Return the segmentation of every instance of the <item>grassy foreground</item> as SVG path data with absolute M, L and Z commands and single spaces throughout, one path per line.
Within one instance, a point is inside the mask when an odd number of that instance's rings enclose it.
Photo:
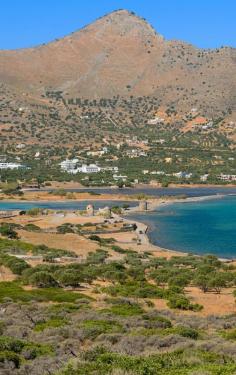
M 225 316 L 204 316 L 199 313 L 205 308 L 194 302 L 185 291 L 193 285 L 204 293 L 220 294 L 223 287 L 234 291 L 236 280 L 235 266 L 222 263 L 214 256 L 197 257 L 190 255 L 168 259 L 155 257 L 150 254 L 121 249 L 112 243 L 100 243 L 97 238 L 98 251 L 88 254 L 86 262 L 82 263 L 57 264 L 53 259 L 33 267 L 21 259 L 14 257 L 15 252 L 41 251 L 53 254 L 52 249 L 29 247 L 18 240 L 0 240 L 0 267 L 9 268 L 17 278 L 13 281 L 0 281 L 0 373 L 4 375 L 42 375 L 46 374 L 59 375 L 156 375 L 236 375 L 236 314 Z M 119 261 L 109 261 L 109 248 L 123 256 Z M 156 308 L 156 301 L 163 301 L 166 307 Z

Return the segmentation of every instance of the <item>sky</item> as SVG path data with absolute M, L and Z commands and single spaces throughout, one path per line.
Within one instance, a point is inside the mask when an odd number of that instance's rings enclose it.
M 127 9 L 146 19 L 155 29 L 167 39 L 178 39 L 202 48 L 217 48 L 223 46 L 229 46 L 236 47 L 236 0 L 6 0 L 2 0 L 0 6 L 0 49 L 12 49 L 29 47 L 45 43 L 64 36 L 92 22 L 105 14 L 118 9 Z

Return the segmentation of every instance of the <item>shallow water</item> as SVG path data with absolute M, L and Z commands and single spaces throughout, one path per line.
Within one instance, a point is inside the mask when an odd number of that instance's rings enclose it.
M 14 201 L 8 202 L 4 201 L 0 201 L 0 211 L 11 210 L 27 210 L 36 207 L 47 209 L 58 210 L 81 210 L 85 209 L 88 204 L 92 203 L 96 209 L 103 208 L 107 206 L 111 207 L 116 206 L 123 206 L 125 203 L 132 207 L 137 205 L 137 203 L 128 201 L 120 201 L 102 200 L 98 201 L 86 200 L 84 201 L 56 201 L 39 201 L 35 202 L 19 201 Z

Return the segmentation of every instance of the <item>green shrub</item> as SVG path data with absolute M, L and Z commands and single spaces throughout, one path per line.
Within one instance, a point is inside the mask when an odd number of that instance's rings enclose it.
M 82 274 L 81 273 L 74 270 L 67 270 L 63 272 L 62 271 L 58 271 L 57 274 L 57 281 L 61 286 L 66 287 L 70 286 L 75 288 L 80 286 L 80 284 L 83 280 Z
M 155 327 L 164 328 L 171 328 L 172 326 L 171 320 L 168 319 L 168 318 L 158 315 L 154 314 L 156 315 L 149 314 L 151 315 L 145 314 L 143 316 L 144 321 L 145 320 L 147 320 L 151 322 L 155 322 Z
M 34 224 L 30 223 L 28 225 L 27 223 L 24 227 L 25 230 L 35 232 L 40 232 L 41 230 L 42 229 L 38 226 Z
M 184 337 L 190 338 L 196 340 L 199 338 L 199 332 L 195 329 L 188 327 L 176 327 L 174 330 L 174 332 Z
M 15 368 L 19 368 L 20 366 L 21 361 L 21 357 L 17 354 L 13 352 L 9 351 L 2 351 L 4 352 L 0 352 L 0 363 L 4 363 L 8 362 L 13 363 Z
M 201 305 L 197 304 L 191 304 L 187 297 L 186 297 L 183 295 L 173 295 L 169 297 L 168 304 L 169 307 L 175 309 L 186 310 L 199 311 L 203 308 Z
M 18 238 L 18 234 L 17 233 L 13 228 L 11 224 L 6 223 L 2 223 L 0 226 L 0 234 L 3 236 L 7 237 L 11 239 L 16 239 Z
M 94 338 L 101 334 L 116 333 L 121 333 L 123 330 L 123 326 L 115 321 L 103 320 L 87 320 L 82 322 L 82 323 L 79 327 L 81 326 L 87 330 L 87 334 L 90 338 L 92 337 Z
M 68 320 L 64 318 L 58 317 L 54 317 L 45 321 L 39 322 L 35 325 L 34 330 L 38 332 L 41 332 L 46 329 L 51 328 L 58 328 L 63 326 L 67 324 L 68 324 Z
M 134 302 L 118 299 L 111 299 L 107 301 L 113 305 L 108 309 L 103 311 L 105 311 L 110 312 L 115 315 L 128 316 L 141 315 L 143 312 L 143 310 L 139 304 Z
M 223 330 L 222 334 L 224 338 L 228 340 L 232 340 L 236 341 L 236 329 L 232 329 L 224 331 Z
M 50 355 L 54 354 L 52 347 L 49 345 L 35 343 L 17 339 L 12 337 L 2 336 L 0 338 L 0 362 L 9 362 L 13 363 L 16 368 L 20 367 L 21 362 L 23 362 L 22 353 L 25 350 L 31 353 L 28 359 L 34 359 L 39 356 Z
M 0 282 L 0 302 L 4 302 L 2 301 L 6 298 L 10 298 L 14 301 L 28 302 L 32 301 L 45 302 L 50 301 L 54 302 L 63 303 L 67 302 L 70 303 L 74 303 L 80 299 L 84 299 L 84 295 L 80 293 L 69 291 L 65 291 L 59 288 L 45 288 L 41 289 L 25 290 L 16 282 Z
M 73 233 L 75 232 L 73 228 L 73 225 L 69 223 L 66 223 L 62 224 L 63 225 L 57 227 L 57 232 L 62 234 L 69 233 Z
M 28 210 L 27 209 L 27 214 L 31 216 L 37 216 L 41 214 L 42 210 L 43 209 L 35 207 L 33 208 L 32 208 Z
M 9 268 L 13 273 L 17 275 L 21 275 L 23 271 L 30 268 L 30 266 L 22 259 L 12 256 L 5 254 L 1 255 L 0 256 L 0 264 L 1 264 Z
M 44 288 L 55 287 L 59 285 L 57 283 L 50 273 L 44 271 L 40 271 L 32 274 L 32 275 L 29 279 L 29 283 L 40 288 Z

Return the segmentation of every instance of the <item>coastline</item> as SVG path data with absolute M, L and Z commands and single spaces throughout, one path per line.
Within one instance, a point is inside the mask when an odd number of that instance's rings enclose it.
M 156 208 L 163 206 L 170 205 L 176 203 L 184 203 L 199 202 L 203 201 L 208 200 L 222 199 L 228 195 L 225 194 L 218 194 L 214 195 L 204 196 L 195 197 L 191 197 L 171 199 L 164 201 L 158 204 L 153 204 L 150 209 L 152 211 L 156 210 Z
M 182 250 L 177 250 L 173 249 L 165 248 L 153 243 L 148 235 L 148 231 L 150 230 L 150 224 L 144 223 L 139 221 L 134 218 L 134 220 L 127 220 L 126 217 L 129 217 L 129 213 L 131 215 L 136 213 L 140 213 L 143 211 L 138 210 L 137 207 L 132 207 L 127 213 L 124 218 L 130 223 L 132 222 L 137 225 L 137 231 L 144 229 L 144 233 L 143 238 L 145 238 L 145 243 L 152 247 L 152 252 L 155 252 L 155 249 L 158 252 L 164 253 L 168 256 L 185 256 L 190 253 Z M 205 196 L 199 197 L 190 197 L 183 199 L 172 199 L 159 201 L 155 200 L 151 202 L 151 206 L 149 206 L 149 210 L 146 213 L 156 211 L 160 207 L 171 205 L 177 203 L 186 203 L 197 202 L 222 199 L 229 195 L 223 194 L 218 194 L 216 195 Z M 236 260 L 235 258 L 231 258 L 217 257 L 220 261 L 228 263 L 235 262 Z M 191 253 L 195 256 L 200 256 L 202 255 L 195 253 Z M 142 212 L 145 213 L 145 211 Z
M 152 242 L 147 232 L 150 230 L 150 225 L 147 224 L 134 219 L 129 218 L 128 216 L 136 213 L 145 212 L 148 216 L 148 212 L 152 212 L 156 210 L 160 207 L 177 203 L 185 203 L 198 202 L 210 200 L 223 199 L 228 194 L 217 194 L 213 195 L 196 197 L 176 198 L 172 197 L 168 199 L 168 197 L 158 198 L 147 198 L 148 206 L 148 211 L 140 211 L 139 206 L 131 207 L 125 213 L 125 215 L 120 215 L 125 222 L 130 223 L 135 223 L 137 226 L 136 235 L 138 244 L 147 247 L 147 251 L 163 256 L 169 257 L 173 256 L 184 256 L 189 253 L 181 250 L 176 250 L 162 247 L 153 243 Z M 79 199 L 66 199 L 62 196 L 61 199 L 51 199 L 47 202 L 52 203 L 61 203 L 63 202 L 70 203 L 87 200 L 92 202 L 109 200 L 110 201 L 124 200 L 131 201 L 137 203 L 141 201 L 130 195 L 128 200 L 126 196 L 119 196 L 119 200 L 117 196 L 109 196 L 109 198 L 103 195 L 102 196 L 82 198 L 80 195 Z M 44 203 L 48 200 L 32 200 L 33 201 L 25 200 L 5 200 L 5 199 L 1 202 L 34 203 L 38 202 L 40 203 Z M 222 258 L 218 258 L 223 261 L 234 261 L 234 259 L 228 258 Z M 199 254 L 194 254 L 197 256 Z
M 94 189 L 117 189 L 119 188 L 115 185 L 109 186 L 111 185 L 105 186 L 83 186 L 81 183 L 72 181 L 68 182 L 64 182 L 60 183 L 60 182 L 53 181 L 50 186 L 46 186 L 42 187 L 39 189 L 34 189 L 34 191 L 43 191 L 59 189 L 76 189 L 80 190 L 89 189 L 93 190 Z M 174 183 L 170 183 L 167 188 L 174 188 L 178 189 L 185 188 L 225 188 L 229 187 L 230 188 L 235 187 L 236 189 L 236 184 L 229 183 L 227 184 L 212 184 L 208 183 L 204 184 L 204 183 L 189 184 L 185 183 L 181 184 Z M 149 189 L 161 188 L 163 187 L 161 183 L 155 183 L 145 184 L 140 183 L 132 185 L 132 187 L 123 187 L 122 189 L 132 188 L 133 189 L 148 188 Z M 24 189 L 24 191 L 30 191 L 33 189 L 27 188 Z

